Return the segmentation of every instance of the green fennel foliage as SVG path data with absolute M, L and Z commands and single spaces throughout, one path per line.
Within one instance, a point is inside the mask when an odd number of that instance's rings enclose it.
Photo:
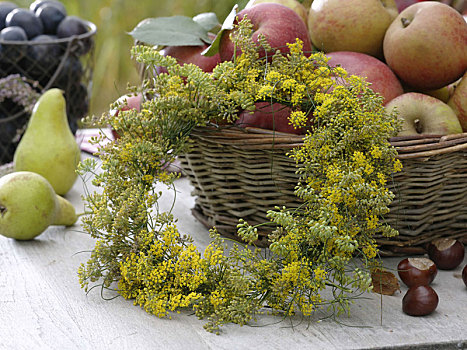
M 400 128 L 396 116 L 385 113 L 381 97 L 373 92 L 364 80 L 347 74 L 342 68 L 330 68 L 323 53 L 304 55 L 300 41 L 289 44 L 289 55 L 275 54 L 270 61 L 259 59 L 256 46 L 251 39 L 251 25 L 245 19 L 239 25 L 232 38 L 243 51 L 234 61 L 220 63 L 210 75 L 193 65 L 179 66 L 173 58 L 163 56 L 152 48 L 137 45 L 132 52 L 136 61 L 145 65 L 148 77 L 140 87 L 129 88 L 131 93 L 142 92 L 146 98 L 140 112 L 133 110 L 105 114 L 93 123 L 110 126 L 118 132 L 120 138 L 103 146 L 98 153 L 102 162 L 88 160 L 81 163 L 80 172 L 85 179 L 93 175 L 92 183 L 100 190 L 85 196 L 88 215 L 83 218 L 83 228 L 97 240 L 89 260 L 79 268 L 80 284 L 87 290 L 95 286 L 112 289 L 160 318 L 185 308 L 192 309 L 199 318 L 205 319 L 207 331 L 219 332 L 221 326 L 230 322 L 242 325 L 255 320 L 258 314 L 269 312 L 287 317 L 298 313 L 309 318 L 319 309 L 326 309 L 332 314 L 348 313 L 350 303 L 362 293 L 371 289 L 370 272 L 379 266 L 378 249 L 374 237 L 376 233 L 391 236 L 398 233 L 383 221 L 393 197 L 386 184 L 392 173 L 402 168 L 388 140 Z M 196 127 L 218 122 L 233 122 L 243 109 L 252 110 L 257 101 L 281 102 L 291 109 L 290 123 L 298 128 L 313 121 L 302 145 L 289 154 L 296 162 L 300 180 L 294 191 L 304 202 L 299 208 L 270 208 L 268 216 L 275 229 L 270 236 L 270 250 L 247 246 L 257 238 L 257 228 L 240 219 L 237 232 L 246 244 L 235 243 L 231 249 L 215 229 L 211 230 L 212 243 L 203 251 L 199 251 L 190 236 L 179 233 L 173 214 L 159 211 L 158 201 L 161 195 L 155 188 L 158 182 L 173 188 L 177 175 L 168 172 L 166 166 L 178 156 L 188 151 L 190 132 Z M 167 66 L 168 74 L 153 74 L 156 66 Z

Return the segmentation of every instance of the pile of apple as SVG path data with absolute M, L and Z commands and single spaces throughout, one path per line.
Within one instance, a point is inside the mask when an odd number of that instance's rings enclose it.
M 307 7 L 296 0 L 251 0 L 237 15 L 236 22 L 247 16 L 253 25 L 253 41 L 260 33 L 264 35 L 273 49 L 287 53 L 286 43 L 294 42 L 299 37 L 304 43 L 304 51 L 321 50 L 330 58 L 329 65 L 334 66 L 340 65 L 350 74 L 365 77 L 373 90 L 381 95 L 388 111 L 396 107 L 404 122 L 400 135 L 429 134 L 453 134 L 467 131 L 467 8 L 459 9 L 439 1 L 401 0 L 347 0 L 344 7 L 342 0 L 315 0 Z M 234 54 L 234 48 L 229 36 L 229 30 L 219 31 L 219 52 L 213 56 L 203 56 L 202 52 L 209 46 L 168 46 L 163 49 L 163 53 L 176 58 L 180 64 L 193 63 L 210 73 L 219 62 L 231 60 Z M 258 127 L 279 131 L 300 134 L 304 130 L 295 130 L 288 123 L 289 109 L 279 104 L 258 103 L 255 113 L 242 112 L 237 124 Z M 274 124 L 271 115 L 274 109 Z
M 363 0 L 353 1 L 344 7 L 339 6 L 338 1 L 323 1 L 315 0 L 309 10 L 308 25 L 312 42 L 331 57 L 330 65 L 340 64 L 350 73 L 367 77 L 374 90 L 382 95 L 388 111 L 396 106 L 405 123 L 400 135 L 424 134 L 452 134 L 467 131 L 467 79 L 462 80 L 467 68 L 467 24 L 461 13 L 452 7 L 438 1 L 412 1 L 412 5 L 404 1 L 383 1 Z M 404 8 L 399 14 L 398 9 Z

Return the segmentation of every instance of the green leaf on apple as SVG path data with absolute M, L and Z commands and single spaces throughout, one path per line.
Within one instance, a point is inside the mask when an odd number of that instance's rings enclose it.
M 196 15 L 193 19 L 195 22 L 202 26 L 205 30 L 210 31 L 214 29 L 215 28 L 220 26 L 220 23 L 215 13 L 211 12 L 207 13 L 203 13 Z M 207 42 L 211 44 L 211 41 Z
M 192 18 L 184 16 L 172 16 L 170 17 L 149 18 L 140 22 L 129 34 L 136 40 L 145 44 L 154 46 L 158 45 L 165 46 L 193 46 L 202 45 L 205 43 L 210 43 L 211 41 L 208 35 L 208 31 L 200 24 Z
M 231 11 L 224 21 L 221 28 L 217 34 L 216 38 L 215 39 L 207 49 L 202 52 L 202 55 L 209 56 L 214 56 L 219 50 L 219 45 L 223 31 L 225 30 L 229 30 L 233 29 L 233 25 L 235 21 L 236 15 L 237 17 L 238 4 L 236 4 Z

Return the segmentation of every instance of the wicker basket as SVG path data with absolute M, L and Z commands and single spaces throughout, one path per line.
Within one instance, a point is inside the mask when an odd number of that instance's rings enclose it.
M 0 78 L 5 78 L 14 75 L 18 75 L 26 79 L 40 93 L 54 87 L 62 89 L 66 98 L 68 120 L 73 133 L 77 130 L 79 121 L 88 114 L 94 59 L 94 37 L 97 30 L 95 25 L 90 22 L 85 22 L 88 27 L 88 32 L 77 36 L 59 39 L 51 39 L 47 41 L 1 42 L 2 50 L 0 54 Z M 29 119 L 29 114 L 20 106 L 11 99 L 6 99 L 0 103 L 0 164 L 5 164 L 12 160 L 14 152 Z
M 301 201 L 293 194 L 298 178 L 294 161 L 285 154 L 293 148 L 302 144 L 301 136 L 271 132 L 267 130 L 251 128 L 200 128 L 191 133 L 192 151 L 180 158 L 183 170 L 194 187 L 193 194 L 196 198 L 193 215 L 207 227 L 216 226 L 219 232 L 225 236 L 236 239 L 236 226 L 240 217 L 252 224 L 267 223 L 266 211 L 277 206 L 297 207 Z M 444 136 L 425 136 L 394 138 L 389 141 L 396 147 L 404 167 L 402 172 L 395 174 L 391 189 L 396 195 L 386 219 L 395 228 L 399 230 L 399 236 L 393 239 L 377 237 L 382 255 L 388 256 L 424 253 L 426 243 L 437 237 L 453 237 L 467 241 L 467 133 Z M 264 230 L 259 233 L 258 245 L 266 247 L 268 231 Z

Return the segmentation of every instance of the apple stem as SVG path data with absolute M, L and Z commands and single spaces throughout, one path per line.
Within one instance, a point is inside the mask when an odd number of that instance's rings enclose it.
M 401 22 L 404 28 L 408 27 L 408 26 L 411 22 L 411 20 L 403 17 L 401 18 Z
M 420 119 L 416 119 L 414 122 L 416 131 L 417 131 L 417 133 L 421 134 L 423 130 L 422 131 L 422 127 Z
M 1 205 L 0 206 L 0 214 L 2 217 L 7 210 L 7 208 L 5 206 Z

